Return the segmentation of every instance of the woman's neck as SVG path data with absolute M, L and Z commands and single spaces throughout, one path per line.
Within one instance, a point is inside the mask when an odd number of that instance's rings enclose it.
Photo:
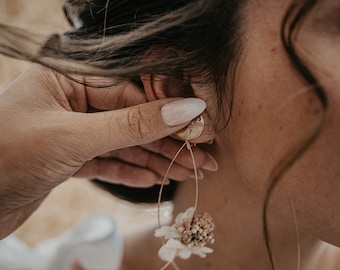
M 263 208 L 263 199 L 250 190 L 246 183 L 231 166 L 227 166 L 230 161 L 225 160 L 225 164 L 220 164 L 220 170 L 216 173 L 207 173 L 204 179 L 199 182 L 200 189 L 198 212 L 208 212 L 213 218 L 216 226 L 215 231 L 215 244 L 213 245 L 214 253 L 208 256 L 204 260 L 192 257 L 187 261 L 180 262 L 181 269 L 193 269 L 189 267 L 195 264 L 195 269 L 200 269 L 267 270 L 272 270 L 267 251 L 263 234 L 262 216 Z M 315 258 L 322 246 L 321 242 L 306 235 L 297 234 L 296 225 L 293 214 L 290 218 L 279 215 L 275 208 L 268 211 L 269 221 L 268 225 L 270 237 L 270 244 L 277 270 L 284 269 L 284 270 L 297 269 L 299 264 L 301 270 L 314 270 L 309 265 L 309 261 Z M 177 194 L 174 202 L 175 208 L 175 216 L 180 212 L 193 205 L 195 188 L 192 180 L 182 184 Z M 198 264 L 202 268 L 197 268 Z M 308 268 L 303 267 L 308 264 Z
M 218 158 L 220 167 L 219 171 L 214 173 L 205 172 L 205 178 L 199 181 L 199 194 L 198 213 L 206 212 L 212 216 L 215 224 L 215 243 L 212 247 L 215 251 L 204 259 L 193 256 L 188 260 L 175 260 L 182 270 L 187 270 L 191 269 L 202 270 L 210 269 L 219 270 L 229 269 L 234 270 L 272 270 L 268 256 L 264 239 L 262 222 L 263 202 L 262 197 L 252 190 L 247 182 L 242 178 L 228 157 L 213 155 Z M 276 270 L 296 270 L 300 264 L 300 270 L 339 269 L 328 267 L 319 267 L 325 264 L 325 259 L 329 264 L 336 263 L 335 256 L 338 252 L 333 249 L 331 258 L 329 254 L 330 246 L 301 233 L 297 236 L 296 225 L 288 202 L 288 215 L 278 215 L 279 211 L 274 208 L 268 210 L 269 222 L 270 243 L 275 262 Z M 146 269 L 160 269 L 163 264 L 157 258 L 157 252 L 160 247 L 160 241 L 153 236 L 153 230 L 126 238 L 125 251 L 124 269 L 136 269 L 141 265 Z M 194 205 L 195 191 L 195 181 L 186 181 L 180 185 L 174 201 L 174 218 L 179 213 Z

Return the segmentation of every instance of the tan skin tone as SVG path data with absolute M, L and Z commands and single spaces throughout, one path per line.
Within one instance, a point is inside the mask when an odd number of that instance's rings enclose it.
M 322 115 L 321 103 L 311 88 L 295 70 L 285 52 L 280 41 L 281 21 L 291 1 L 251 0 L 244 12 L 244 27 L 246 31 L 244 39 L 244 48 L 238 68 L 232 119 L 228 127 L 214 136 L 215 144 L 209 148 L 219 164 L 220 170 L 216 173 L 206 173 L 204 180 L 200 181 L 200 196 L 199 209 L 213 215 L 216 225 L 216 242 L 213 247 L 215 251 L 204 260 L 193 257 L 187 261 L 178 261 L 178 265 L 183 269 L 204 269 L 271 270 L 262 233 L 262 212 L 263 201 L 273 168 L 281 159 L 285 159 L 288 153 L 308 137 L 320 122 Z M 272 250 L 274 255 L 277 269 L 297 269 L 297 239 L 293 214 L 296 214 L 299 231 L 302 270 L 335 269 L 340 268 L 340 253 L 325 242 L 340 246 L 339 189 L 339 167 L 340 147 L 338 141 L 340 130 L 337 120 L 340 116 L 339 76 L 335 76 L 340 67 L 339 41 L 340 26 L 335 14 L 339 14 L 340 4 L 336 1 L 321 1 L 316 10 L 310 14 L 299 33 L 298 40 L 300 54 L 308 59 L 309 66 L 324 87 L 329 101 L 329 113 L 326 118 L 325 126 L 316 141 L 301 158 L 297 160 L 280 181 L 271 197 L 271 203 L 268 211 Z M 149 269 L 158 269 L 163 264 L 156 261 L 157 251 L 161 244 L 159 239 L 152 241 L 144 239 L 149 236 L 140 236 L 140 239 L 127 239 L 125 269 L 134 269 L 134 262 Z M 194 186 L 190 181 L 182 184 L 174 202 L 176 213 L 184 210 L 193 204 Z M 214 110 L 214 103 L 211 98 L 212 89 L 204 89 L 194 88 L 197 96 L 207 100 L 207 111 L 213 118 Z M 146 240 L 149 248 L 145 250 Z

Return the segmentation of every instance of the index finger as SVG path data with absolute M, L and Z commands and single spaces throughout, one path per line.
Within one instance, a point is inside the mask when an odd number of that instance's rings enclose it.
M 72 76 L 72 78 L 56 73 L 55 74 L 59 84 L 65 93 L 69 103 L 71 103 L 71 107 L 76 111 L 86 112 L 86 107 L 88 111 L 104 111 L 115 110 L 137 105 L 147 101 L 143 88 L 133 82 L 121 80 L 115 78 L 97 77 L 92 76 L 84 77 Z M 76 106 L 72 106 L 72 104 L 76 104 Z
M 132 82 L 126 81 L 122 81 L 124 82 L 119 82 L 111 86 L 107 87 L 95 88 L 96 87 L 86 86 L 85 90 L 88 101 L 89 106 L 98 110 L 114 110 L 137 105 L 143 103 L 147 102 L 143 89 L 136 84 Z

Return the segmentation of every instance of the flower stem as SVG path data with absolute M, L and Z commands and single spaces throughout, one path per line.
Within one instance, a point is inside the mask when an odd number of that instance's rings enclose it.
M 173 262 L 168 262 L 159 270 L 164 270 Z
M 174 261 L 171 263 L 172 265 L 175 270 L 180 270 L 180 269 Z

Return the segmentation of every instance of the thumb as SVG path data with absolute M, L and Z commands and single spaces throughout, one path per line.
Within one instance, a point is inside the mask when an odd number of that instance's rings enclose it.
M 86 159 L 91 159 L 100 154 L 122 148 L 149 143 L 170 135 L 182 129 L 205 110 L 206 106 L 204 100 L 194 98 L 177 99 L 164 99 L 118 110 L 94 113 L 86 114 L 77 113 L 76 116 L 68 118 L 68 128 L 72 130 L 71 134 L 74 136 L 74 146 L 87 149 L 84 153 L 87 155 Z

